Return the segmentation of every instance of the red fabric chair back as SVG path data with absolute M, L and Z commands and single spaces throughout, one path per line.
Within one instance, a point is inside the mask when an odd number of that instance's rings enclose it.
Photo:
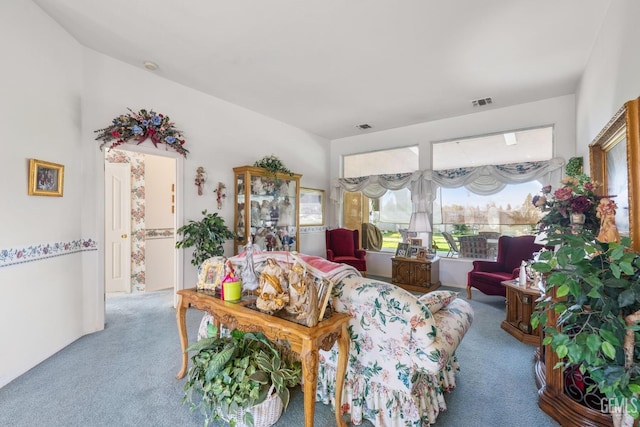
M 511 271 L 520 266 L 523 260 L 530 260 L 532 257 L 532 253 L 542 248 L 542 246 L 534 243 L 536 236 L 529 235 L 515 237 L 503 236 L 499 239 L 498 246 L 498 257 L 497 262 L 503 265 L 502 271 Z
M 341 228 L 337 229 L 329 230 L 327 234 L 327 248 L 333 250 L 335 256 L 355 256 L 355 250 L 359 248 L 357 246 L 359 237 L 358 230 L 352 230 Z
M 326 230 L 325 236 L 326 238 L 326 247 L 327 259 L 334 262 L 349 264 L 361 272 L 366 275 L 366 251 L 360 249 L 359 236 L 359 231 L 342 228 Z

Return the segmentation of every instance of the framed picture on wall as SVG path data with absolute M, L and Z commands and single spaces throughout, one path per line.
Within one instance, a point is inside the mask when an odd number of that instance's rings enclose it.
M 29 172 L 28 195 L 63 197 L 64 170 L 64 165 L 53 163 L 35 159 L 29 159 Z
M 631 237 L 633 247 L 636 251 L 640 250 L 640 222 L 637 218 L 640 207 L 640 172 L 637 165 L 640 160 L 640 128 L 637 124 L 640 120 L 640 98 L 626 102 L 617 112 L 589 146 L 590 154 L 590 171 L 592 180 L 601 184 L 596 191 L 600 196 L 615 195 L 614 201 L 617 206 L 615 219 L 616 227 L 621 235 Z
M 300 225 L 303 226 L 324 225 L 324 201 L 325 195 L 324 190 L 300 187 Z

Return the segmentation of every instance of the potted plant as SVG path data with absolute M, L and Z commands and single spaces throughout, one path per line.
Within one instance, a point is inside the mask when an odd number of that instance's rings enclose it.
M 275 182 L 278 183 L 278 173 L 287 174 L 290 176 L 293 176 L 293 172 L 289 170 L 279 158 L 273 155 L 269 155 L 271 156 L 266 156 L 259 160 L 254 163 L 254 167 L 259 167 L 265 169 L 269 171 L 273 174 Z
M 186 349 L 196 352 L 192 358 L 193 365 L 188 372 L 183 403 L 190 403 L 192 411 L 198 409 L 205 415 L 205 426 L 213 419 L 227 421 L 233 427 L 237 425 L 255 426 L 270 426 L 279 419 L 282 409 L 288 406 L 290 394 L 288 388 L 299 383 L 301 376 L 301 363 L 285 359 L 276 346 L 260 333 L 232 330 L 228 336 L 204 338 Z M 256 419 L 256 414 L 264 419 Z
M 235 234 L 226 226 L 223 218 L 216 213 L 209 213 L 206 210 L 202 211 L 203 218 L 199 221 L 190 220 L 188 223 L 178 229 L 177 233 L 183 236 L 183 239 L 176 242 L 176 248 L 180 248 L 195 247 L 191 263 L 195 266 L 201 265 L 203 261 L 211 257 L 224 255 L 224 250 L 223 245 L 226 240 L 234 238 Z
M 557 250 L 541 252 L 539 260 L 531 267 L 546 276 L 546 295 L 538 304 L 538 311 L 532 315 L 531 323 L 534 328 L 543 324 L 545 337 L 542 344 L 550 346 L 561 361 L 555 367 L 565 369 L 577 366 L 582 374 L 587 375 L 593 380 L 598 391 L 605 396 L 615 426 L 631 426 L 640 409 L 640 344 L 637 338 L 640 330 L 640 255 L 631 250 L 630 238 L 622 238 L 620 242 L 599 242 L 594 233 L 586 228 L 573 228 L 570 232 L 549 234 L 548 245 L 556 245 Z M 554 313 L 558 316 L 555 324 L 548 324 L 548 313 Z

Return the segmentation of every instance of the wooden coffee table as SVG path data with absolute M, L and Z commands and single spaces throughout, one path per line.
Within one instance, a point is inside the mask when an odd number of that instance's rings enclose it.
M 535 311 L 536 301 L 541 296 L 541 291 L 528 282 L 526 287 L 519 286 L 518 279 L 500 282 L 506 289 L 506 299 L 507 305 L 506 314 L 506 318 L 502 323 L 500 327 L 520 341 L 532 345 L 540 345 L 540 338 L 541 330 L 540 326 L 533 329 L 530 323 L 531 315 Z
M 194 288 L 178 291 L 178 303 L 176 315 L 182 351 L 182 366 L 176 378 L 181 379 L 187 374 L 188 355 L 185 351 L 188 341 L 185 317 L 187 308 L 192 307 L 211 313 L 218 330 L 221 323 L 232 329 L 236 328 L 243 331 L 262 332 L 269 340 L 288 340 L 291 349 L 300 355 L 302 364 L 304 400 L 305 427 L 313 427 L 315 404 L 319 349 L 328 350 L 338 341 L 338 357 L 335 392 L 335 407 L 336 425 L 343 427 L 347 427 L 341 413 L 342 396 L 350 343 L 348 328 L 349 315 L 334 312 L 331 317 L 322 321 L 313 327 L 308 327 L 245 307 L 248 301 L 233 303 L 225 301 L 204 291 L 198 291 Z

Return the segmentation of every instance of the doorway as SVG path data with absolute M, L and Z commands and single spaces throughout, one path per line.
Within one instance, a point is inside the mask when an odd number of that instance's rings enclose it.
M 177 227 L 177 214 L 180 210 L 177 189 L 179 159 L 174 156 L 125 147 L 105 151 L 105 241 L 104 272 L 105 294 L 150 292 L 165 289 L 177 290 L 178 262 L 175 246 L 175 231 Z

